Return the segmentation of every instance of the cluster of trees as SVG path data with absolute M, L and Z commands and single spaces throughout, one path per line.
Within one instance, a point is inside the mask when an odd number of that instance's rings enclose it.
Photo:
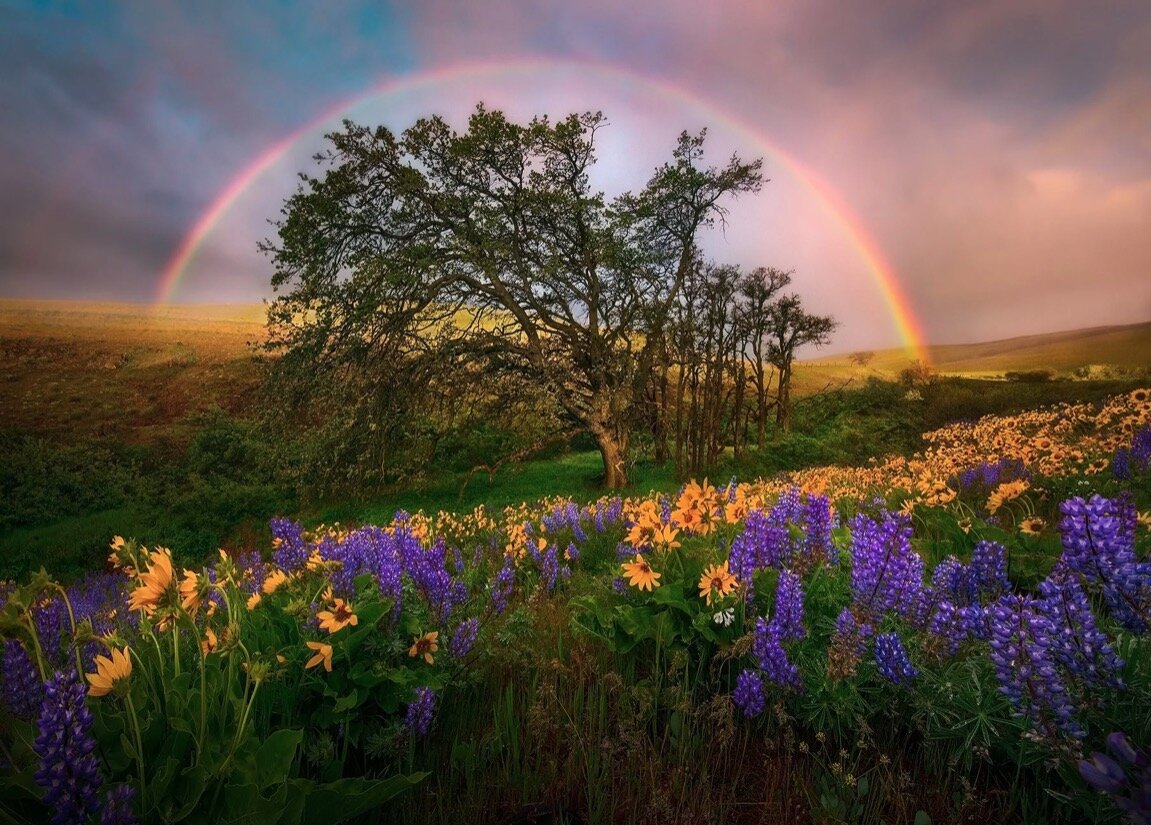
M 674 455 L 681 472 L 698 472 L 715 462 L 726 443 L 742 449 L 752 429 L 762 447 L 771 408 L 781 429 L 789 426 L 791 366 L 798 346 L 827 343 L 835 321 L 805 312 L 798 297 L 782 294 L 790 274 L 704 263 L 699 248 L 699 233 L 725 218 L 728 199 L 760 190 L 763 164 L 733 156 L 722 167 L 703 164 L 704 135 L 681 134 L 671 160 L 657 168 L 643 189 L 608 199 L 590 185 L 597 133 L 606 123 L 601 112 L 517 124 L 480 105 L 461 134 L 439 117 L 424 118 L 400 135 L 347 122 L 318 160 L 329 167 L 321 178 L 307 177 L 282 210 L 277 242 L 264 245 L 275 266 L 272 284 L 280 294 L 270 306 L 268 348 L 276 354 L 274 388 L 301 425 L 326 434 L 316 457 L 362 477 L 385 479 L 416 440 L 432 451 L 445 435 L 484 421 L 512 422 L 526 448 L 582 432 L 593 438 L 603 456 L 606 487 L 626 486 L 633 435 L 649 430 L 658 459 Z

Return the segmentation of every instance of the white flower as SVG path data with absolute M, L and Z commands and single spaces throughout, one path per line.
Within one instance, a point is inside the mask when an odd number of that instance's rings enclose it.
M 729 607 L 725 610 L 718 612 L 713 616 L 713 620 L 717 625 L 721 624 L 725 627 L 730 626 L 734 620 L 734 609 Z

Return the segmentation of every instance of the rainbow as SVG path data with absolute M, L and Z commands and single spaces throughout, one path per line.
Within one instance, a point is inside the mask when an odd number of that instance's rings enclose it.
M 199 248 L 242 193 L 290 150 L 298 141 L 341 114 L 375 98 L 401 93 L 417 93 L 451 81 L 473 79 L 487 74 L 538 73 L 547 70 L 570 69 L 598 74 L 610 80 L 639 84 L 670 99 L 689 104 L 721 124 L 758 145 L 783 164 L 812 195 L 825 214 L 843 230 L 867 268 L 882 297 L 902 346 L 927 364 L 928 353 L 921 324 L 894 271 L 857 215 L 846 205 L 836 191 L 808 167 L 732 115 L 678 87 L 613 66 L 540 60 L 527 60 L 509 63 L 456 65 L 410 77 L 386 81 L 331 106 L 259 154 L 223 188 L 182 239 L 162 271 L 155 293 L 154 307 L 168 304 Z

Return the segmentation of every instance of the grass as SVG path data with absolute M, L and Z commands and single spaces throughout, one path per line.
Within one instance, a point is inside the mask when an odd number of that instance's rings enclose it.
M 480 505 L 497 510 L 510 506 L 547 497 L 569 497 L 577 501 L 590 502 L 605 494 L 601 486 L 602 462 L 597 451 L 583 451 L 502 467 L 493 477 L 482 471 L 473 475 L 459 474 L 420 489 L 409 489 L 363 503 L 343 503 L 322 508 L 317 515 L 321 522 L 385 523 L 390 521 L 397 510 L 434 512 L 441 511 L 468 511 Z M 670 468 L 654 466 L 648 462 L 640 462 L 632 469 L 632 485 L 624 494 L 644 494 L 652 491 L 671 492 L 678 487 Z

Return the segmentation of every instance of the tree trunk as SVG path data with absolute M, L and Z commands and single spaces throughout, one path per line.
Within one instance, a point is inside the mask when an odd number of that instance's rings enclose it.
M 604 486 L 608 489 L 620 489 L 625 487 L 630 483 L 627 474 L 628 438 L 626 434 L 621 436 L 607 427 L 597 427 L 592 431 L 602 456 L 604 468 Z
M 782 433 L 789 433 L 791 429 L 791 408 L 790 391 L 791 371 L 790 366 L 785 370 L 781 368 L 778 389 L 777 427 L 777 436 Z

